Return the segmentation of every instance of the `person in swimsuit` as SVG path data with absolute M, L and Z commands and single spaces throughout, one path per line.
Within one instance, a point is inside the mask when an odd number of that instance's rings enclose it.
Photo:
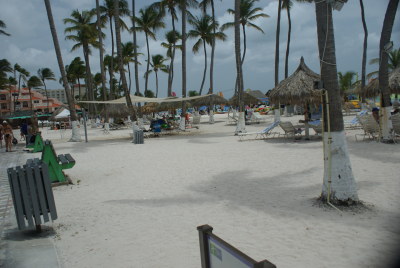
M 12 150 L 12 146 L 13 134 L 12 127 L 6 122 L 8 121 L 3 121 L 3 127 L 4 137 L 6 148 L 6 152 L 11 152 Z

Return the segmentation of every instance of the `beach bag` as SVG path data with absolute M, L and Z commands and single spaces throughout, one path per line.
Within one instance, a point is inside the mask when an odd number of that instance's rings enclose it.
M 12 141 L 12 142 L 14 145 L 18 144 L 18 140 L 14 137 Z

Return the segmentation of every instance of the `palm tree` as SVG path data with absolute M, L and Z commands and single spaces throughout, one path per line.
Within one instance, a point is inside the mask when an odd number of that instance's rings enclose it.
M 381 34 L 379 52 L 380 50 L 379 79 L 379 86 L 381 90 L 381 117 L 380 123 L 382 131 L 382 141 L 387 142 L 391 139 L 391 135 L 389 129 L 389 123 L 391 104 L 389 85 L 388 72 L 389 67 L 388 62 L 389 55 L 385 49 L 385 48 L 390 41 L 395 18 L 397 10 L 399 4 L 399 0 L 390 0 L 387 9 L 384 20 Z
M 364 33 L 363 51 L 362 64 L 361 84 L 361 92 L 363 92 L 365 87 L 366 74 L 366 70 L 367 50 L 367 45 L 368 35 L 368 31 L 365 19 L 365 14 L 364 9 L 363 0 L 360 0 L 360 4 L 362 21 Z M 365 98 L 362 93 L 361 95 L 362 103 L 365 103 Z
M 275 74 L 274 78 L 275 84 L 275 88 L 279 83 L 279 47 L 280 29 L 281 12 L 282 4 L 282 0 L 279 0 L 278 3 L 278 14 L 277 19 L 276 38 L 275 57 Z
M 51 80 L 55 81 L 56 79 L 54 74 L 52 70 L 48 68 L 42 68 L 37 71 L 37 72 L 40 79 L 45 89 L 46 96 L 47 102 L 47 112 L 49 113 L 50 111 L 49 106 L 49 102 L 47 89 L 45 81 L 47 80 Z
M 123 61 L 122 50 L 120 30 L 120 25 L 119 8 L 114 8 L 114 21 L 115 23 L 116 41 L 117 46 L 118 64 L 120 72 L 120 77 L 122 81 L 122 86 L 124 91 L 127 104 L 128 108 L 129 109 L 134 121 L 138 120 L 137 119 L 136 116 L 136 112 L 131 100 L 129 90 L 127 86 Z M 114 0 L 114 6 L 119 7 L 119 0 Z
M 65 89 L 67 99 L 70 112 L 70 116 L 72 123 L 72 136 L 70 141 L 80 141 L 81 139 L 79 134 L 78 121 L 77 114 L 76 113 L 74 100 L 69 86 L 62 58 L 61 51 L 59 44 L 56 30 L 52 13 L 51 9 L 50 0 L 44 0 L 45 5 L 46 7 L 47 15 L 49 22 L 50 29 L 53 40 L 54 45 L 58 63 L 63 80 L 63 84 Z
M 6 32 L 5 31 L 0 29 L 0 35 L 3 35 L 10 36 L 10 34 Z M 4 29 L 6 28 L 6 24 L 1 20 L 0 21 L 0 28 L 4 28 Z
M 21 86 L 21 80 L 26 83 L 30 74 L 26 69 L 22 68 L 19 64 L 15 64 L 14 66 L 14 70 L 15 74 L 17 72 L 19 73 L 18 78 L 18 95 L 17 93 L 15 97 L 14 95 L 14 113 L 16 109 L 16 105 L 15 105 L 19 98 Z
M 137 25 L 135 29 L 137 31 L 145 33 L 147 49 L 147 66 L 145 74 L 148 74 L 150 61 L 149 37 L 156 41 L 155 31 L 160 28 L 164 28 L 165 24 L 161 21 L 161 17 L 159 12 L 150 7 L 145 8 L 147 9 L 142 9 L 139 11 L 140 17 L 135 17 L 135 21 Z M 145 90 L 149 89 L 148 88 L 148 75 L 146 75 L 145 80 Z
M 113 61 L 115 54 L 115 46 L 113 29 L 114 7 L 114 0 L 104 0 L 104 5 L 99 7 L 101 15 L 101 22 L 104 23 L 109 22 L 112 49 L 111 47 L 111 54 L 113 57 L 109 59 L 111 59 L 110 85 L 111 92 L 111 98 L 114 99 L 114 89 L 112 86 L 112 81 L 114 77 L 114 59 Z M 120 0 L 119 7 L 119 13 L 120 17 L 119 22 L 121 26 L 121 30 L 129 29 L 128 27 L 122 19 L 121 17 L 125 16 L 129 16 L 130 14 L 127 1 L 125 0 Z
M 242 27 L 243 37 L 243 54 L 241 59 L 242 65 L 244 61 L 246 53 L 247 44 L 246 39 L 246 26 L 257 30 L 264 34 L 264 31 L 258 26 L 251 22 L 260 18 L 267 18 L 270 16 L 264 13 L 258 13 L 263 10 L 258 7 L 254 8 L 254 4 L 260 0 L 240 0 L 240 20 L 239 22 Z M 231 28 L 235 26 L 234 22 L 229 22 L 222 25 L 221 30 L 223 31 L 228 28 Z M 235 10 L 227 9 L 228 13 L 235 14 Z
M 198 38 L 192 49 L 195 54 L 199 51 L 201 45 L 203 45 L 204 54 L 205 58 L 205 63 L 202 82 L 200 87 L 199 94 L 200 96 L 202 93 L 203 88 L 206 75 L 207 65 L 207 55 L 206 44 L 212 45 L 213 39 L 214 38 L 221 40 L 225 40 L 226 36 L 223 32 L 219 32 L 213 33 L 215 28 L 218 28 L 218 24 L 214 24 L 214 23 L 211 17 L 207 15 L 203 15 L 202 17 L 194 17 L 189 19 L 189 23 L 193 26 L 193 29 L 188 33 L 188 37 L 193 39 Z
M 123 63 L 125 66 L 126 64 L 128 68 L 129 84 L 129 92 L 131 92 L 131 80 L 130 63 L 133 62 L 135 63 L 135 59 L 138 57 L 135 54 L 134 44 L 131 42 L 127 42 L 126 44 L 122 43 L 122 51 Z
M 162 42 L 161 45 L 165 48 L 167 48 L 167 55 L 170 59 L 170 65 L 168 76 L 168 96 L 172 96 L 172 86 L 174 75 L 173 69 L 174 64 L 175 52 L 176 49 L 182 49 L 182 46 L 177 44 L 177 43 L 181 38 L 181 34 L 177 31 L 171 30 L 173 31 L 170 31 L 165 34 L 165 38 L 167 42 Z
M 42 79 L 36 76 L 32 76 L 28 79 L 27 84 L 29 93 L 30 101 L 30 105 L 31 111 L 33 111 L 33 107 L 32 96 L 31 89 L 34 88 L 38 87 L 43 86 Z
M 387 53 L 388 55 L 388 70 L 391 71 L 392 71 L 397 68 L 400 67 L 400 48 L 398 49 L 394 49 L 394 50 Z M 367 74 L 367 78 L 372 78 L 370 77 L 378 76 L 379 72 L 379 70 Z M 379 64 L 380 59 L 379 58 L 375 58 L 370 60 L 369 64 Z
M 354 87 L 354 81 L 353 83 L 354 78 L 356 75 L 356 73 L 352 71 L 349 71 L 345 73 L 338 72 L 338 79 L 340 91 L 340 93 L 346 100 L 346 96 L 345 92 L 353 87 Z
M 326 113 L 327 109 L 324 109 L 324 121 L 329 123 L 324 124 L 325 139 L 324 140 L 324 169 L 324 178 L 322 190 L 321 199 L 329 203 L 342 204 L 352 204 L 358 201 L 357 188 L 355 180 L 353 175 L 345 136 L 341 103 L 336 65 L 335 45 L 334 34 L 332 10 L 331 5 L 326 2 L 315 2 L 318 42 L 321 70 L 321 78 L 323 82 L 323 86 L 328 95 L 329 110 L 329 114 Z M 328 115 L 330 120 L 327 121 Z
M 135 19 L 134 19 L 136 15 L 135 8 L 135 0 L 132 0 L 132 13 L 131 18 L 132 22 L 132 26 L 131 30 L 133 34 L 134 58 L 135 56 L 134 61 L 135 76 L 136 94 L 140 94 L 140 89 L 138 71 L 138 61 L 137 56 L 138 54 L 137 49 L 137 45 L 136 26 Z M 141 111 L 141 107 L 139 102 L 138 108 L 139 106 L 138 113 L 138 117 L 141 118 L 142 116 Z
M 64 24 L 70 24 L 70 27 L 65 28 L 64 33 L 75 33 L 75 35 L 71 34 L 65 37 L 66 40 L 71 40 L 76 42 L 70 51 L 74 51 L 81 47 L 82 47 L 85 61 L 86 69 L 86 84 L 87 94 L 89 100 L 93 100 L 94 96 L 92 78 L 89 57 L 91 53 L 90 46 L 97 48 L 101 48 L 97 40 L 97 34 L 96 23 L 91 21 L 95 14 L 93 10 L 89 11 L 85 11 L 79 12 L 78 10 L 74 10 L 71 14 L 71 18 L 64 18 Z M 89 104 L 89 113 L 92 114 L 94 113 L 95 106 Z
M 182 87 L 182 98 L 186 98 L 186 45 L 186 38 L 187 40 L 186 28 L 187 2 L 184 0 L 180 0 L 180 4 L 179 2 L 181 13 L 182 21 L 181 25 L 182 39 Z M 182 103 L 182 114 L 181 116 L 185 117 L 186 115 L 186 103 L 184 100 Z
M 80 79 L 85 77 L 86 75 L 86 67 L 84 61 L 82 61 L 80 57 L 75 57 L 70 64 L 71 65 L 67 65 L 67 69 L 66 67 L 68 77 L 71 77 L 73 81 L 74 80 L 77 80 L 78 84 L 78 88 L 79 100 L 81 100 L 81 96 L 82 96 Z M 71 95 L 74 96 L 74 95 L 75 94 Z
M 167 60 L 161 55 L 159 54 L 156 55 L 152 55 L 152 61 L 150 64 L 152 68 L 153 69 L 150 69 L 146 75 L 148 76 L 150 73 L 154 71 L 156 78 L 156 99 L 158 96 L 158 72 L 159 70 L 163 72 L 168 73 L 168 71 L 169 67 L 163 63 Z
M 237 90 L 239 102 L 239 118 L 235 132 L 237 134 L 245 131 L 244 105 L 243 104 L 243 84 L 242 65 L 243 61 L 241 57 L 240 38 L 240 33 L 241 13 L 241 0 L 235 0 L 234 19 L 235 38 L 234 36 L 235 44 L 236 67 L 237 73 Z
M 13 69 L 7 59 L 1 59 L 0 62 L 0 88 L 2 88 L 8 84 L 9 84 L 9 79 L 6 77 L 8 76 L 7 73 L 12 73 L 13 71 Z
M 102 89 L 103 97 L 103 101 L 106 101 L 107 99 L 106 82 L 106 78 L 104 66 L 104 57 L 103 38 L 101 28 L 102 28 L 101 17 L 101 12 L 99 2 L 99 0 L 96 0 L 96 18 L 97 16 L 96 26 L 98 34 L 99 45 L 100 47 L 99 51 L 99 55 L 100 59 L 99 58 L 100 64 L 100 74 Z M 105 122 L 108 123 L 108 118 L 107 105 L 104 105 L 105 117 Z

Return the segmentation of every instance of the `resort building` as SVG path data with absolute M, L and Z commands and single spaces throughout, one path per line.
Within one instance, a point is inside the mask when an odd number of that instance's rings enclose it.
M 50 113 L 54 112 L 58 108 L 64 104 L 55 98 L 50 98 L 47 100 L 46 96 L 43 95 L 36 90 L 32 90 L 29 92 L 28 88 L 22 88 L 21 87 L 19 91 L 15 86 L 12 86 L 8 89 L 0 89 L 0 115 L 5 115 L 13 113 L 17 111 L 27 111 L 32 110 L 41 113 Z

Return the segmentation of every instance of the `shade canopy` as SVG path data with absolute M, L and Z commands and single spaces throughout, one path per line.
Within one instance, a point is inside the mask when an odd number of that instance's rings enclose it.
M 265 94 L 258 90 L 249 90 L 243 92 L 243 101 L 245 105 L 257 104 L 261 102 L 266 101 L 267 97 Z M 238 96 L 233 96 L 229 101 L 231 104 L 238 105 Z
M 356 94 L 362 95 L 368 98 L 379 96 L 381 92 L 379 85 L 379 80 L 380 79 L 376 78 L 370 81 L 365 87 L 363 92 L 361 92 L 361 88 L 359 86 L 355 91 Z M 389 90 L 391 94 L 400 94 L 400 68 L 398 68 L 394 70 L 389 74 Z
M 134 95 L 130 95 L 130 96 L 132 103 L 153 103 L 151 102 L 158 103 L 164 103 L 175 102 L 190 101 L 198 99 L 205 98 L 213 94 L 206 94 L 208 95 L 203 95 L 199 96 L 182 98 L 173 97 L 163 98 L 152 98 L 142 97 Z M 126 99 L 125 97 L 121 97 L 121 98 L 113 100 L 107 101 L 79 101 L 82 103 L 86 103 L 117 104 L 126 104 Z
M 220 104 L 228 104 L 228 99 L 227 101 L 224 97 L 214 94 L 212 94 L 208 96 L 208 97 L 196 99 L 191 101 L 191 104 L 194 106 L 213 105 Z
M 294 73 L 290 76 L 282 81 L 274 88 L 268 93 L 269 98 L 271 103 L 278 104 L 290 104 L 292 105 L 296 104 L 300 105 L 310 103 L 321 103 L 320 91 L 314 89 L 314 83 L 320 81 L 320 76 L 316 73 L 311 70 L 305 63 L 302 56 L 298 67 Z

